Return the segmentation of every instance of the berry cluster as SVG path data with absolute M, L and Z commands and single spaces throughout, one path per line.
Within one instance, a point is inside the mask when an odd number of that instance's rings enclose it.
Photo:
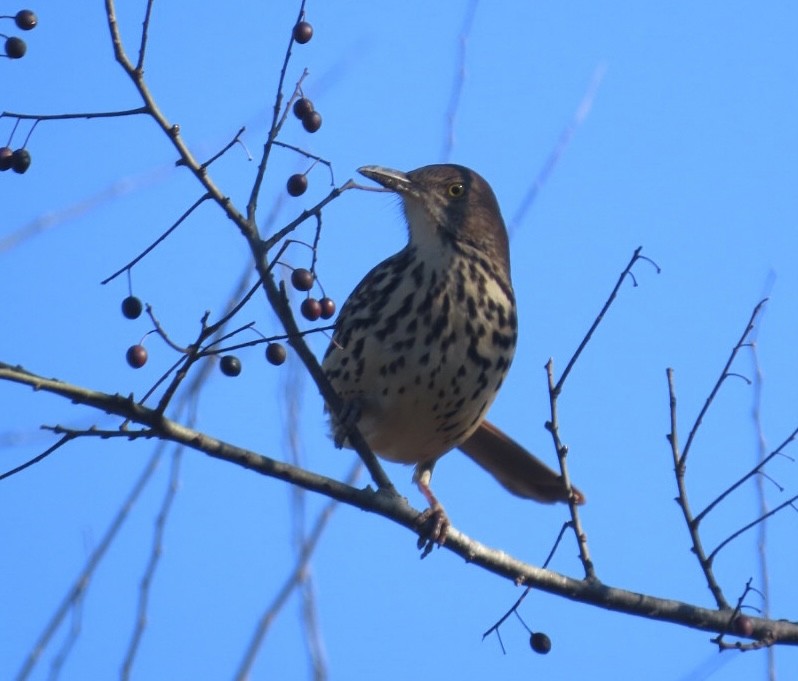
M 126 361 L 133 368 L 137 369 L 143 367 L 148 359 L 148 353 L 142 341 L 129 347 L 126 353 Z M 143 309 L 142 301 L 137 297 L 131 294 L 122 300 L 121 309 L 123 316 L 128 319 L 134 320 L 141 316 Z M 285 363 L 287 354 L 283 345 L 278 342 L 268 342 L 265 355 L 268 362 L 276 366 Z M 233 377 L 238 376 L 243 368 L 240 360 L 236 355 L 226 355 L 221 358 L 219 366 L 223 374 Z
M 336 308 L 335 303 L 331 298 L 324 296 L 320 299 L 309 296 L 301 303 L 300 310 L 301 314 L 309 321 L 316 321 L 320 318 L 325 319 L 330 319 L 335 313 Z M 315 279 L 314 273 L 301 267 L 293 270 L 291 277 L 291 282 L 294 288 L 299 291 L 306 292 L 312 289 Z
M 31 156 L 27 149 L 23 148 L 12 150 L 9 146 L 0 147 L 0 171 L 6 171 L 10 169 L 19 174 L 25 173 L 28 169 L 31 163 Z
M 5 39 L 5 57 L 12 59 L 20 59 L 26 54 L 27 48 L 25 41 L 18 37 L 14 36 L 6 36 L 2 34 Z M 21 30 L 27 31 L 31 30 L 37 26 L 38 22 L 36 14 L 32 10 L 25 9 L 19 11 L 14 17 L 4 16 L 0 18 L 13 18 L 17 27 Z

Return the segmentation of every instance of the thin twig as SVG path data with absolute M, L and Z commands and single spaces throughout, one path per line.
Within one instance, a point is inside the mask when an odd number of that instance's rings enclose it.
M 603 319 L 616 297 L 621 286 L 628 275 L 631 275 L 631 269 L 638 260 L 643 259 L 653 264 L 659 274 L 660 268 L 648 258 L 641 256 L 642 246 L 635 250 L 632 257 L 627 265 L 620 275 L 616 284 L 601 310 L 568 363 L 559 380 L 553 388 L 555 396 L 559 396 L 566 379 L 574 365 L 592 337 L 593 334 Z
M 146 8 L 145 16 L 142 27 L 138 61 L 136 67 L 137 72 L 142 73 L 143 71 L 148 38 L 149 28 L 154 0 L 148 0 Z
M 720 375 L 697 417 L 689 434 L 681 455 L 678 465 L 684 468 L 692 444 L 696 434 L 710 406 L 725 380 L 730 374 L 729 370 L 740 349 L 748 345 L 746 340 L 754 327 L 754 322 L 768 299 L 766 297 L 756 305 L 745 328 L 740 337 L 737 343 L 732 350 L 726 363 Z
M 684 457 L 680 456 L 677 429 L 677 402 L 673 369 L 668 368 L 666 372 L 669 392 L 670 418 L 671 432 L 666 436 L 671 448 L 674 464 L 674 468 L 678 492 L 677 501 L 683 513 L 692 543 L 692 550 L 696 557 L 707 582 L 708 587 L 713 595 L 718 607 L 722 610 L 728 609 L 729 605 L 714 575 L 711 558 L 707 558 L 701 539 L 699 531 L 699 524 L 694 518 L 689 504 L 685 481 L 685 467 L 680 463 Z
M 446 132 L 441 157 L 444 161 L 448 161 L 451 157 L 455 141 L 455 120 L 460 104 L 465 84 L 466 77 L 467 47 L 477 6 L 479 0 L 470 0 L 463 16 L 463 22 L 458 37 L 458 45 L 456 61 L 456 69 L 453 81 L 450 97 L 445 116 L 446 124 Z
M 591 582 L 598 581 L 587 543 L 587 537 L 582 527 L 576 498 L 572 491 L 572 487 L 567 462 L 568 447 L 562 443 L 559 433 L 558 406 L 558 395 L 554 380 L 553 360 L 549 358 L 546 367 L 549 388 L 550 420 L 545 424 L 552 437 L 559 462 L 564 487 L 569 493 L 568 504 L 571 517 L 571 522 L 578 545 L 586 580 Z
M 16 681 L 24 681 L 28 678 L 39 658 L 66 616 L 81 599 L 95 572 L 139 497 L 157 468 L 160 460 L 160 449 L 158 449 L 149 460 L 97 546 L 91 554 L 80 574 L 68 591 L 64 599 L 55 611 L 36 642 L 28 654 L 22 667 L 16 677 Z M 165 446 L 165 442 L 159 446 Z
M 115 279 L 115 278 L 131 269 L 163 241 L 185 220 L 192 214 L 194 210 L 207 200 L 212 198 L 210 194 L 206 194 L 201 197 L 188 209 L 162 234 L 142 252 L 124 266 L 105 279 L 101 281 L 102 286 Z
M 41 461 L 76 437 L 75 435 L 68 433 L 66 433 L 63 438 L 40 454 L 26 462 L 10 470 L 0 474 L 0 481 L 10 477 Z
M 146 106 L 132 109 L 103 112 L 94 112 L 51 114 L 30 114 L 11 112 L 4 112 L 0 113 L 0 118 L 7 117 L 14 118 L 18 120 L 30 120 L 43 121 L 62 120 L 107 118 L 122 117 L 146 114 L 150 112 Z
M 139 595 L 137 610 L 136 624 L 127 650 L 120 675 L 123 681 L 130 679 L 134 661 L 146 627 L 150 590 L 163 550 L 163 540 L 170 511 L 174 502 L 178 488 L 179 475 L 183 449 L 181 445 L 176 450 L 172 457 L 170 476 L 166 491 L 161 503 L 161 507 L 155 522 L 155 528 L 149 560 L 140 582 Z
M 292 592 L 301 585 L 306 575 L 309 562 L 337 506 L 337 501 L 329 501 L 317 517 L 314 525 L 304 539 L 303 543 L 299 550 L 296 563 L 272 601 L 260 617 L 257 625 L 235 676 L 236 681 L 244 681 L 248 678 L 256 657 L 271 624 L 287 601 Z M 346 484 L 353 484 L 360 472 L 362 464 L 357 461 L 346 478 Z
M 561 134 L 555 146 L 545 161 L 534 182 L 524 197 L 510 222 L 508 231 L 512 234 L 525 218 L 526 214 L 534 203 L 541 189 L 553 171 L 572 139 L 575 133 L 587 117 L 591 109 L 606 71 L 606 64 L 601 63 L 594 70 L 589 85 L 578 106 L 572 118 Z
M 712 561 L 719 551 L 732 541 L 750 529 L 784 509 L 790 507 L 798 511 L 794 505 L 798 498 L 798 494 L 794 496 L 759 517 L 733 533 L 719 544 L 709 555 L 708 560 Z
M 736 481 L 720 494 L 711 502 L 697 515 L 694 522 L 698 523 L 722 501 L 747 481 L 758 474 L 760 474 L 765 466 L 775 457 L 781 455 L 785 448 L 798 437 L 798 428 L 796 428 L 777 448 L 762 458 L 751 470 Z

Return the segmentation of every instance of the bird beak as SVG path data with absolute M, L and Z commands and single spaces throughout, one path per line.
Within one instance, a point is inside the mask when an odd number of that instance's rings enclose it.
M 412 183 L 407 174 L 401 171 L 384 167 L 371 165 L 360 167 L 358 172 L 381 185 L 387 189 L 395 192 L 405 194 L 410 192 L 412 187 Z

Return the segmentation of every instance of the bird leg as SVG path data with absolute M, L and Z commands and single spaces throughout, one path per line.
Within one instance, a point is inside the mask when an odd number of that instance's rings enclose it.
M 430 506 L 417 517 L 415 523 L 418 529 L 420 536 L 417 543 L 418 548 L 422 550 L 421 558 L 427 557 L 435 545 L 443 546 L 447 538 L 450 522 L 442 505 L 435 496 L 430 487 L 431 476 L 435 461 L 429 463 L 417 464 L 413 479 Z

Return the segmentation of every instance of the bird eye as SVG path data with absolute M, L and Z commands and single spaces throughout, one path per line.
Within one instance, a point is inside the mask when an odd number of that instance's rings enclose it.
M 463 195 L 465 191 L 465 186 L 461 183 L 454 183 L 448 186 L 448 195 L 454 198 L 457 198 Z

